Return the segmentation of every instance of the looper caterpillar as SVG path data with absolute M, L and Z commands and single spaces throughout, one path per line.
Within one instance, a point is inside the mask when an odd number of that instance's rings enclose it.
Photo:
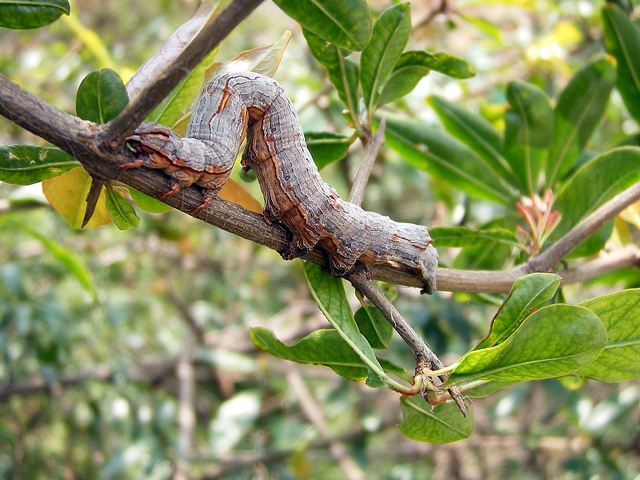
M 434 292 L 438 256 L 426 227 L 414 224 L 400 223 L 341 199 L 333 188 L 323 181 L 307 148 L 297 114 L 282 88 L 273 79 L 254 73 L 230 73 L 217 76 L 208 83 L 196 102 L 186 136 L 182 138 L 166 127 L 144 123 L 129 139 L 129 144 L 137 155 L 137 159 L 121 166 L 125 168 L 149 167 L 161 169 L 171 177 L 171 187 L 162 197 L 173 195 L 183 187 L 197 185 L 203 189 L 203 202 L 197 209 L 207 206 L 227 181 L 244 137 L 247 136 L 247 146 L 242 158 L 243 168 L 255 170 L 265 201 L 263 216 L 267 222 L 279 222 L 292 233 L 291 245 L 280 254 L 287 260 L 302 256 L 315 247 L 326 253 L 331 274 L 343 275 L 350 271 L 358 261 L 365 265 L 389 264 L 401 269 L 418 273 L 424 280 L 424 292 Z

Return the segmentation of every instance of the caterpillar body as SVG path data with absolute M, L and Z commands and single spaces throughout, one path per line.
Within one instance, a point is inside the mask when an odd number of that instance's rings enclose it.
M 196 102 L 186 136 L 182 138 L 166 127 L 144 123 L 128 140 L 138 158 L 122 168 L 150 167 L 162 169 L 171 177 L 171 187 L 162 197 L 173 195 L 183 187 L 193 185 L 201 186 L 203 193 L 202 208 L 212 200 L 227 180 L 245 136 L 248 142 L 242 157 L 243 168 L 255 170 L 264 198 L 264 217 L 267 222 L 279 222 L 291 232 L 292 238 L 289 247 L 280 254 L 286 259 L 300 257 L 316 247 L 327 253 L 329 271 L 336 275 L 345 275 L 359 262 L 365 265 L 386 264 L 419 274 L 424 280 L 424 292 L 435 291 L 435 275 L 438 257 L 426 227 L 414 224 L 400 223 L 341 199 L 334 189 L 323 181 L 307 147 L 299 120 L 292 104 L 279 84 L 271 78 L 255 73 L 230 73 L 217 76 L 208 83 Z

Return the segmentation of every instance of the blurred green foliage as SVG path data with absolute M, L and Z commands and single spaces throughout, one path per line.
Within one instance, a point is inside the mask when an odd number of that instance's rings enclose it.
M 111 227 L 75 232 L 46 204 L 38 186 L 15 187 L 0 182 L 0 473 L 8 478 L 170 478 L 186 472 L 186 478 L 344 478 L 348 476 L 329 441 L 343 441 L 347 455 L 368 478 L 409 479 L 438 478 L 635 478 L 640 470 L 640 387 L 637 382 L 607 384 L 570 377 L 516 386 L 473 401 L 475 430 L 471 438 L 449 446 L 424 445 L 405 439 L 394 426 L 400 421 L 397 394 L 348 382 L 322 367 L 292 365 L 258 351 L 249 338 L 249 327 L 267 328 L 288 341 L 297 340 L 316 328 L 329 327 L 308 294 L 301 264 L 281 261 L 277 254 L 173 211 L 162 214 L 140 213 L 140 228 L 122 232 Z M 608 13 L 603 27 L 599 1 L 459 1 L 453 10 L 432 16 L 429 2 L 412 2 L 412 36 L 408 48 L 447 52 L 467 60 L 478 74 L 466 82 L 431 73 L 410 95 L 386 107 L 397 114 L 433 124 L 444 151 L 456 141 L 462 168 L 470 168 L 469 157 L 490 162 L 491 154 L 460 134 L 460 125 L 474 121 L 499 142 L 502 132 L 513 140 L 505 155 L 521 155 L 519 122 L 530 118 L 542 131 L 550 108 L 516 109 L 519 94 L 557 98 L 556 115 L 561 115 L 576 71 L 603 55 L 602 31 L 609 37 L 616 24 L 631 28 L 617 13 Z M 70 13 L 44 29 L 24 32 L 0 31 L 0 72 L 62 109 L 73 112 L 76 89 L 88 73 L 105 67 L 115 70 L 125 81 L 195 9 L 195 1 L 164 1 L 153 4 L 87 1 L 72 3 Z M 443 248 L 442 261 L 463 268 L 501 268 L 510 257 L 509 233 L 518 221 L 509 199 L 512 192 L 479 169 L 473 188 L 452 188 L 437 175 L 429 176 L 391 148 L 385 149 L 367 191 L 365 206 L 403 221 L 448 227 L 473 228 L 473 242 L 463 230 L 440 232 L 464 249 L 457 256 Z M 327 132 L 313 138 L 330 141 L 338 153 L 324 156 L 323 176 L 344 195 L 359 164 L 359 152 L 344 155 L 352 138 L 342 118 L 343 100 L 353 121 L 361 117 L 360 107 L 344 101 L 358 81 L 318 98 L 326 83 L 318 59 L 334 83 L 341 71 L 336 62 L 341 50 L 308 49 L 299 27 L 272 4 L 264 4 L 223 43 L 216 58 L 227 59 L 248 48 L 275 43 L 286 28 L 295 31 L 277 76 L 297 106 L 306 131 Z M 487 334 L 499 297 L 441 293 L 425 299 L 399 288 L 396 304 L 436 351 L 449 353 L 454 361 Z M 628 80 L 613 97 L 596 130 L 579 139 L 578 180 L 603 163 L 601 154 L 639 130 L 625 105 L 633 95 Z M 605 281 L 563 288 L 562 293 L 572 304 L 625 287 L 640 287 L 640 272 L 630 269 Z M 403 409 L 410 409 L 400 429 L 423 438 L 422 417 L 411 415 L 427 404 L 403 400 Z M 1 144 L 42 142 L 0 118 Z M 411 356 L 396 336 L 385 353 L 388 360 L 411 371 Z M 293 371 L 300 373 L 325 428 L 314 427 L 306 397 L 293 387 Z M 360 81 L 370 103 L 395 96 L 376 89 L 364 62 Z M 627 221 L 626 230 L 616 225 L 614 241 L 624 241 L 625 230 L 637 243 L 639 226 Z M 457 125 L 443 113 L 462 105 L 468 115 Z M 429 100 L 452 137 L 445 138 L 425 100 Z M 549 132 L 543 131 L 526 148 L 548 146 Z M 514 171 L 529 194 L 539 185 Z M 617 45 L 605 44 L 622 69 Z M 494 170 L 509 177 L 511 173 L 499 159 Z M 368 3 L 380 13 L 389 3 L 372 1 Z M 568 135 L 554 134 L 550 149 Z M 259 197 L 254 182 L 241 184 Z M 121 195 L 111 190 L 111 202 L 118 204 Z M 394 79 L 394 69 L 385 67 L 384 76 Z M 606 169 L 593 177 L 606 182 Z

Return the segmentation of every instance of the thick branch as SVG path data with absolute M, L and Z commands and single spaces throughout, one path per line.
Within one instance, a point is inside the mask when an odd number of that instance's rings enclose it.
M 213 21 L 204 27 L 174 61 L 168 66 L 163 74 L 154 82 L 144 86 L 121 113 L 107 125 L 100 135 L 100 140 L 108 143 L 117 147 L 127 135 L 137 128 L 144 119 L 199 62 L 245 18 L 264 0 L 234 0 Z
M 78 158 L 91 173 L 105 179 L 117 180 L 155 197 L 167 190 L 166 178 L 161 172 L 145 169 L 124 171 L 118 168 L 117 164 L 131 160 L 126 151 L 106 152 L 99 149 L 94 138 L 98 126 L 67 114 L 41 100 L 0 75 L 0 114 L 74 155 Z M 563 247 L 557 250 L 551 248 L 535 259 L 533 265 L 527 264 L 503 271 L 473 271 L 439 268 L 437 274 L 438 289 L 444 291 L 491 292 L 507 292 L 518 277 L 534 271 L 548 271 L 540 267 L 549 265 L 549 258 L 555 259 L 559 252 L 565 252 L 568 246 L 574 246 L 614 215 L 637 198 L 640 186 L 635 185 L 599 208 L 558 241 Z M 287 233 L 276 224 L 268 225 L 261 216 L 230 202 L 215 199 L 209 207 L 191 215 L 210 224 L 272 249 L 283 251 L 288 245 Z M 413 273 L 390 266 L 377 266 L 370 269 L 374 278 L 395 284 L 422 288 L 422 279 Z M 174 198 L 169 199 L 165 202 L 183 212 L 189 212 L 201 203 L 201 192 L 194 188 L 187 188 Z M 594 269 L 568 270 L 560 275 L 566 275 L 565 283 L 583 281 L 598 275 Z M 324 255 L 319 251 L 315 251 L 304 257 L 318 264 L 325 264 Z M 617 268 L 617 264 L 599 263 L 600 273 Z M 624 265 L 637 264 L 632 257 L 627 256 Z

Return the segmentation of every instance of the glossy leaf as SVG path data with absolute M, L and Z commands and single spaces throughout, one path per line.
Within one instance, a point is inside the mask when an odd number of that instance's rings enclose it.
M 359 330 L 364 336 L 372 347 L 378 349 L 385 349 L 389 344 L 393 334 L 393 328 L 377 308 L 369 305 L 367 305 L 358 309 L 354 315 L 354 318 Z
M 68 0 L 3 0 L 0 4 L 0 28 L 17 29 L 30 29 L 37 28 L 51 23 L 58 19 L 63 14 L 68 15 L 70 12 L 70 6 Z
M 365 381 L 368 375 L 366 366 L 358 355 L 343 339 L 336 329 L 323 329 L 315 331 L 291 345 L 287 345 L 277 339 L 271 330 L 260 327 L 255 327 L 250 330 L 251 339 L 256 346 L 274 356 L 299 363 L 326 365 L 340 375 L 354 381 Z
M 353 316 L 340 279 L 333 277 L 322 271 L 321 267 L 311 262 L 304 262 L 304 270 L 306 279 L 313 297 L 323 313 L 345 342 L 352 348 L 367 367 L 369 372 L 367 383 L 372 386 L 384 386 L 384 372 L 371 347 L 364 336 L 359 332 Z
M 117 228 L 121 230 L 126 230 L 137 227 L 140 220 L 131 204 L 125 199 L 111 186 L 107 186 L 106 191 L 106 208 L 112 221 Z
M 549 151 L 546 167 L 546 186 L 552 186 L 570 170 L 602 117 L 616 78 L 615 68 L 610 59 L 604 58 L 586 66 L 576 73 L 561 94 L 555 107 L 554 134 Z
M 528 316 L 510 337 L 493 347 L 469 352 L 459 361 L 445 384 L 452 385 L 478 380 L 517 381 L 533 380 L 556 377 L 570 374 L 589 363 L 601 353 L 607 341 L 607 333 L 600 319 L 593 313 L 584 307 L 559 304 L 544 307 Z
M 323 39 L 307 30 L 302 30 L 308 45 L 313 55 L 325 68 L 329 76 L 330 80 L 336 89 L 339 97 L 348 109 L 353 120 L 358 119 L 358 90 L 359 68 L 354 62 L 345 58 L 347 52 Z
M 422 169 L 474 197 L 505 204 L 510 198 L 512 192 L 505 186 L 498 182 L 492 170 L 488 169 L 484 161 L 466 146 L 440 130 L 428 126 L 419 121 L 400 119 L 396 117 L 387 117 L 387 124 L 385 134 L 388 146 L 394 149 L 404 160 L 417 167 Z
M 412 91 L 423 77 L 425 77 L 431 71 L 424 67 L 410 64 L 406 65 L 401 65 L 397 64 L 383 88 L 377 101 L 377 106 L 380 106 L 403 97 Z
M 339 47 L 351 50 L 361 50 L 368 44 L 371 37 L 372 23 L 370 12 L 365 0 L 274 0 L 275 4 L 279 6 L 285 13 L 299 22 L 304 29 Z
M 607 382 L 615 382 L 636 379 L 640 379 L 640 315 L 640 289 L 632 289 L 598 297 L 585 302 L 581 305 L 599 316 L 608 333 L 608 341 L 602 353 L 593 361 L 577 372 L 577 374 Z
M 475 72 L 469 63 L 462 59 L 445 53 L 439 52 L 434 53 L 423 50 L 411 50 L 403 53 L 399 61 L 400 66 L 404 64 L 409 65 L 421 66 L 448 76 L 459 79 L 466 79 L 475 76 Z
M 61 175 L 44 180 L 42 184 L 43 192 L 49 203 L 65 220 L 70 227 L 80 229 L 86 209 L 86 199 L 90 189 L 92 181 L 91 176 L 80 166 Z M 93 228 L 108 224 L 110 220 L 106 207 L 105 194 L 103 190 L 98 199 L 93 215 L 87 224 L 86 228 Z
M 67 153 L 55 147 L 43 147 L 23 145 L 0 146 L 0 181 L 18 185 L 27 185 L 37 183 L 49 178 L 57 176 L 79 166 L 79 162 Z
M 411 27 L 410 4 L 402 3 L 390 7 L 383 12 L 377 20 L 374 26 L 370 42 L 362 52 L 360 60 L 361 71 L 360 76 L 360 81 L 367 111 L 372 115 L 381 91 L 399 59 L 409 39 Z
M 125 86 L 117 73 L 111 69 L 105 68 L 90 73 L 83 79 L 78 88 L 76 99 L 76 113 L 82 119 L 91 121 L 95 123 L 106 123 L 117 116 L 125 107 L 128 102 L 128 98 Z
M 474 349 L 475 350 L 496 346 L 506 340 L 520 325 L 525 318 L 534 310 L 539 308 L 552 299 L 559 287 L 561 278 L 557 274 L 545 273 L 534 273 L 519 278 L 514 282 L 509 294 L 498 310 L 492 321 L 490 332 Z
M 467 227 L 434 227 L 429 229 L 429 232 L 434 241 L 434 245 L 438 248 L 475 246 L 482 241 L 493 241 L 514 247 L 518 247 L 520 245 L 513 233 L 507 229 L 501 228 L 475 229 Z
M 511 108 L 505 113 L 505 126 L 504 154 L 507 159 L 523 193 L 532 194 L 537 191 L 539 176 L 546 158 L 547 148 L 553 134 L 553 114 L 548 97 L 542 90 L 531 84 L 521 81 L 516 81 L 509 84 L 507 90 L 507 99 Z
M 354 381 L 365 381 L 368 375 L 367 366 L 356 352 L 349 346 L 335 329 L 321 329 L 313 332 L 291 345 L 287 345 L 276 338 L 272 331 L 261 327 L 255 327 L 250 330 L 251 339 L 256 346 L 276 357 L 304 364 L 314 364 L 327 366 L 339 375 Z M 384 371 L 391 373 L 407 381 L 412 381 L 411 377 L 404 369 L 384 359 L 379 359 Z
M 432 96 L 428 101 L 449 133 L 468 146 L 477 154 L 482 157 L 490 168 L 504 179 L 510 183 L 515 183 L 515 178 L 510 166 L 502 153 L 502 141 L 499 134 L 493 128 L 483 117 L 466 109 L 458 104 L 437 96 Z
M 602 12 L 604 31 L 604 40 L 607 51 L 615 57 L 617 62 L 617 87 L 628 110 L 635 119 L 640 122 L 640 59 L 638 55 L 640 48 L 640 27 L 631 21 L 625 12 L 615 5 L 609 4 L 603 7 Z
M 555 240 L 568 231 L 583 218 L 612 197 L 640 180 L 640 147 L 619 147 L 592 159 L 584 165 L 570 177 L 557 194 L 553 208 L 561 213 L 562 217 L 560 222 L 551 236 L 550 241 Z
M 345 157 L 351 144 L 355 141 L 355 136 L 347 136 L 329 132 L 304 132 L 306 144 L 319 170 L 323 168 L 334 161 L 339 160 Z
M 167 212 L 173 208 L 159 200 L 149 196 L 129 186 L 128 188 L 129 193 L 136 204 L 143 210 L 150 213 L 163 213 Z
M 451 402 L 441 404 L 435 407 L 430 406 L 424 399 L 417 395 L 410 397 L 402 397 L 400 401 L 403 419 L 398 428 L 403 435 L 413 440 L 430 443 L 441 444 L 457 441 L 469 437 L 473 430 L 473 418 L 471 410 L 467 405 L 467 416 L 465 417 L 461 414 L 455 403 Z
M 89 270 L 82 260 L 73 252 L 65 248 L 44 235 L 28 227 L 22 223 L 12 223 L 12 225 L 39 241 L 44 248 L 70 273 L 91 296 L 95 300 L 97 295 L 92 276 Z

